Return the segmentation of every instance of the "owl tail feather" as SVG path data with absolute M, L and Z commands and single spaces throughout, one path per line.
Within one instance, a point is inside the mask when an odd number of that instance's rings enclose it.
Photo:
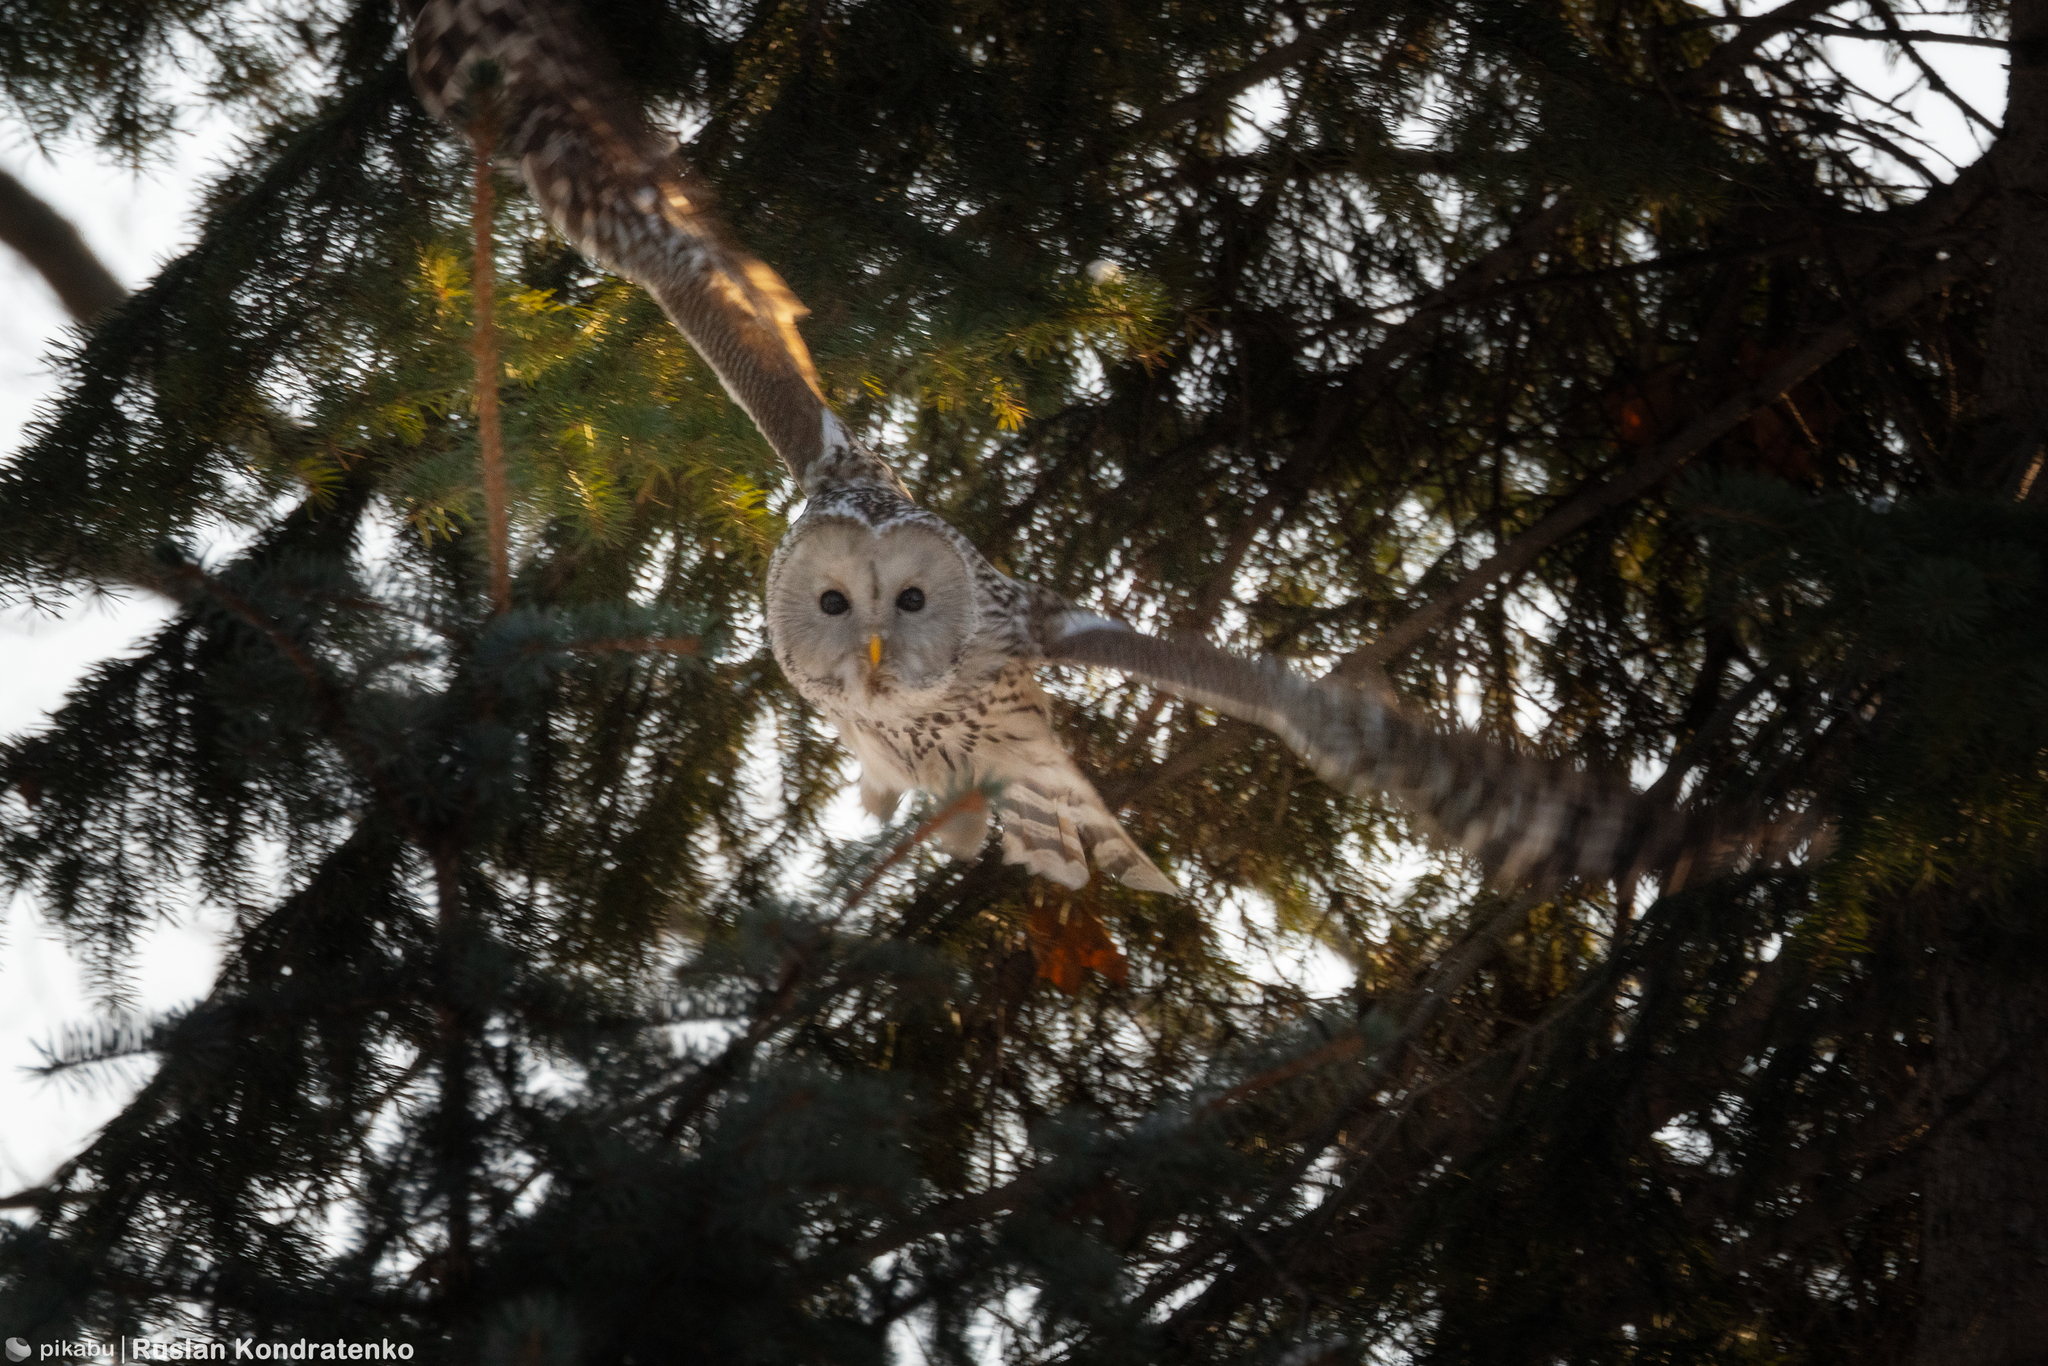
M 1086 782 L 1074 774 L 1070 783 L 1056 789 L 1032 780 L 1011 780 L 996 799 L 1002 822 L 1005 860 L 1075 890 L 1089 882 L 1089 856 L 1107 874 L 1136 890 L 1173 895 L 1180 890 L 1135 845 Z
M 985 841 L 989 823 L 988 807 L 985 802 L 957 810 L 945 816 L 932 833 L 932 841 L 940 850 L 957 859 L 971 859 L 979 854 Z
M 1177 885 L 1151 862 L 1124 833 L 1119 830 L 1114 841 L 1101 841 L 1091 849 L 1097 865 L 1124 885 L 1135 890 L 1177 896 L 1180 890 Z

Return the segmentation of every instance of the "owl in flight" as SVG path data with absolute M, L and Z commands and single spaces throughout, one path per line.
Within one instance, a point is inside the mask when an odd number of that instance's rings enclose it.
M 783 459 L 808 501 L 771 561 L 766 610 L 772 653 L 803 697 L 830 717 L 862 767 L 861 794 L 868 811 L 886 816 L 908 788 L 958 800 L 934 838 L 956 857 L 977 853 L 986 837 L 987 807 L 966 794 L 992 789 L 1007 860 L 1075 889 L 1087 882 L 1090 861 L 1131 888 L 1170 894 L 1176 888 L 1132 842 L 1060 745 L 1034 671 L 1043 662 L 1112 668 L 1275 732 L 1334 787 L 1394 798 L 1431 834 L 1478 857 L 1500 882 L 1548 884 L 1575 876 L 1663 875 L 1667 889 L 1694 867 L 1727 862 L 1735 844 L 1715 822 L 1649 802 L 1620 781 L 1522 755 L 1472 735 L 1445 732 L 1377 694 L 1307 680 L 1272 661 L 1245 661 L 1197 641 L 1155 639 L 1073 607 L 1051 591 L 1005 577 L 946 522 L 914 504 L 892 470 L 849 433 L 826 402 L 796 324 L 805 311 L 777 274 L 734 241 L 713 210 L 711 193 L 625 96 L 615 68 L 565 0 L 403 0 L 412 24 L 409 56 L 414 85 L 429 111 L 490 140 L 492 153 L 515 164 L 549 218 L 587 254 L 650 291 Z

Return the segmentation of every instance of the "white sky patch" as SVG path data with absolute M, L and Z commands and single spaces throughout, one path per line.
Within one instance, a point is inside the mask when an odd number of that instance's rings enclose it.
M 147 1073 L 145 1065 L 103 1065 L 45 1081 L 27 1071 L 45 1062 L 36 1047 L 58 1044 L 65 1027 L 85 1025 L 100 1017 L 84 968 L 63 943 L 60 932 L 32 909 L 29 898 L 17 896 L 8 907 L 0 950 L 0 1185 L 6 1194 L 45 1182 L 127 1103 Z M 230 918 L 226 912 L 192 909 L 175 921 L 159 922 L 140 936 L 127 976 L 135 1017 L 146 1019 L 194 1001 L 209 989 L 221 965 Z
M 28 607 L 0 608 L 0 735 L 11 737 L 40 727 L 49 713 L 61 706 L 69 690 L 96 664 L 130 653 L 137 642 L 172 616 L 170 603 L 151 594 L 85 596 L 58 613 Z
M 1827 47 L 1841 72 L 1871 96 L 1850 96 L 1844 114 L 1854 119 L 1889 116 L 1921 142 L 1907 147 L 1943 178 L 1974 161 L 1989 147 L 1992 136 L 1946 95 L 1935 89 L 1919 65 L 1892 45 L 1880 41 L 1837 38 Z M 2005 52 L 1994 47 L 1921 41 L 1914 50 L 1950 92 L 1989 122 L 2003 118 L 2006 85 Z M 1899 10 L 1902 29 L 1973 36 L 1968 16 L 1931 7 L 1928 11 Z M 1888 177 L 1901 170 L 1873 151 L 1860 159 Z M 1861 14 L 1863 6 L 1838 6 L 1837 15 Z M 1876 28 L 1867 20 L 1859 20 L 1859 27 Z

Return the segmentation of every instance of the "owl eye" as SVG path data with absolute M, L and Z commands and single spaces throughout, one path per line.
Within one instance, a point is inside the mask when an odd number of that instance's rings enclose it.
M 907 612 L 919 612 L 925 607 L 925 596 L 921 589 L 913 586 L 900 591 L 896 599 L 896 605 L 899 610 Z
M 820 609 L 827 615 L 840 615 L 850 611 L 850 602 L 844 594 L 837 590 L 826 590 L 819 599 Z

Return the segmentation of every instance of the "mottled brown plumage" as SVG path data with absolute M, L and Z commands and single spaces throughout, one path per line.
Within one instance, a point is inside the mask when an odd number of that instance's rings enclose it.
M 806 492 L 831 483 L 866 480 L 894 484 L 893 474 L 848 435 L 826 403 L 796 323 L 807 312 L 777 273 L 734 241 L 714 212 L 712 191 L 682 164 L 674 139 L 657 133 L 624 97 L 615 64 L 593 43 L 574 8 L 544 0 L 405 0 L 413 24 L 408 56 L 413 83 L 428 111 L 473 133 L 488 125 L 495 154 L 515 164 L 553 224 L 595 260 L 648 289 L 762 431 Z

